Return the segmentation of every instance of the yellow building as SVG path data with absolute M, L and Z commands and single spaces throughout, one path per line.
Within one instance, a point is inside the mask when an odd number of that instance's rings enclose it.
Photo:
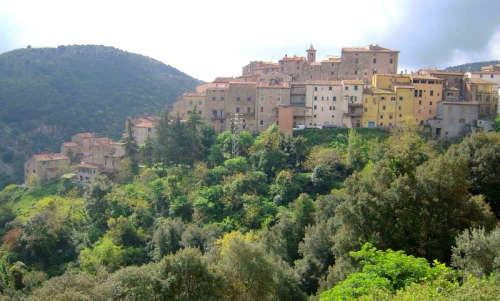
M 428 75 L 418 75 L 416 74 L 411 76 L 414 88 L 414 112 L 416 120 L 416 123 L 422 125 L 428 120 L 436 117 L 438 105 L 441 101 L 443 96 L 443 80 L 439 78 Z
M 362 127 L 390 127 L 415 124 L 414 103 L 414 88 L 410 77 L 406 75 L 386 74 L 375 74 L 372 79 L 372 86 L 365 89 L 363 95 L 363 108 Z

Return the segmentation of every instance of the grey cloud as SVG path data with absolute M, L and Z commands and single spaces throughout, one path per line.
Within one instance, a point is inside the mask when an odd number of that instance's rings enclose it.
M 391 33 L 383 38 L 380 43 L 400 49 L 400 64 L 407 67 L 430 66 L 441 66 L 449 62 L 455 50 L 461 51 L 472 56 L 487 52 L 488 43 L 500 28 L 500 1 L 494 0 L 443 0 L 437 1 L 427 0 L 409 2 L 402 23 L 393 29 Z M 486 57 L 483 59 L 496 59 Z

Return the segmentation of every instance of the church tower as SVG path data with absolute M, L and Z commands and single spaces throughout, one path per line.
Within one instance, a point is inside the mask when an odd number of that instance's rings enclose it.
M 316 51 L 311 43 L 309 50 L 308 48 L 307 53 L 307 61 L 310 63 L 314 63 L 316 60 Z

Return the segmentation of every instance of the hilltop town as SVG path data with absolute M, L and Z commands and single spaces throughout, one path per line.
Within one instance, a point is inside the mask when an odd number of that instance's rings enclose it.
M 284 133 L 291 134 L 294 129 L 331 127 L 364 128 L 393 128 L 404 124 L 426 126 L 437 139 L 449 139 L 479 130 L 490 130 L 498 108 L 498 93 L 500 85 L 500 65 L 484 67 L 480 72 L 461 73 L 430 69 L 417 71 L 409 74 L 398 73 L 399 52 L 376 45 L 353 48 L 342 48 L 340 56 L 331 56 L 318 62 L 316 58 L 316 51 L 312 45 L 306 51 L 306 56 L 285 56 L 277 62 L 254 61 L 243 67 L 241 76 L 228 78 L 220 77 L 209 83 L 199 85 L 195 91 L 185 93 L 174 103 L 172 115 L 185 119 L 188 113 L 196 108 L 206 122 L 219 132 L 229 129 L 231 124 L 238 124 L 242 129 L 252 132 L 261 132 L 276 123 Z
M 212 82 L 199 85 L 196 90 L 184 93 L 176 100 L 170 113 L 171 118 L 187 119 L 189 113 L 195 110 L 217 133 L 233 128 L 259 134 L 275 123 L 283 134 L 291 135 L 295 131 L 307 128 L 379 128 L 388 129 L 405 125 L 423 127 L 437 139 L 452 139 L 473 132 L 491 130 L 497 113 L 500 88 L 500 65 L 483 67 L 481 71 L 464 73 L 430 69 L 424 69 L 409 73 L 398 73 L 399 52 L 376 45 L 364 47 L 342 48 L 340 56 L 330 56 L 320 62 L 316 58 L 316 49 L 311 45 L 306 51 L 306 57 L 285 55 L 279 62 L 253 61 L 243 67 L 241 77 L 218 77 Z M 76 181 L 84 184 L 90 182 L 97 173 L 114 173 L 125 154 L 123 143 L 89 133 L 81 133 L 73 136 L 71 141 L 62 144 L 60 153 L 35 154 L 25 165 L 25 183 L 44 182 L 67 173 Z M 137 144 L 143 145 L 147 139 L 155 137 L 157 117 L 140 117 L 130 120 L 132 133 Z

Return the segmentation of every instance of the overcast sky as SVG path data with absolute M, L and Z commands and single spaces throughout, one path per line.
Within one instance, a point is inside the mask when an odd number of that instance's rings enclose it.
M 75 44 L 102 44 L 149 56 L 171 65 L 197 78 L 208 81 L 217 76 L 239 75 L 242 65 L 251 60 L 277 60 L 285 54 L 302 55 L 311 42 L 318 51 L 318 56 L 339 55 L 341 46 L 361 46 L 373 43 L 400 50 L 400 69 L 412 69 L 420 67 L 440 67 L 480 60 L 500 59 L 500 0 L 392 0 L 384 1 L 366 0 L 320 1 L 308 0 L 298 1 L 264 0 L 229 1 L 207 0 L 120 1 L 108 0 L 0 0 L 0 52 L 28 46 L 41 47 Z

